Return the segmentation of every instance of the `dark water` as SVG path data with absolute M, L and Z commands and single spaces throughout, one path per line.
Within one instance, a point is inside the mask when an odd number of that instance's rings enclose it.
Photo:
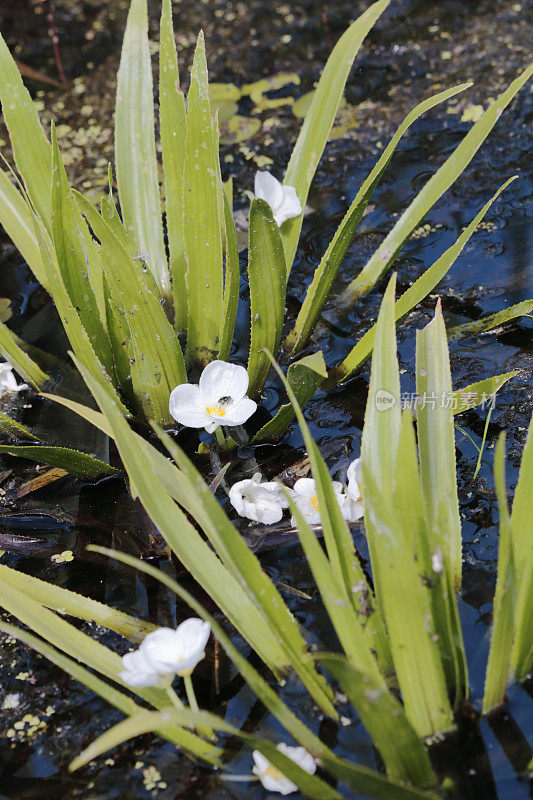
M 385 143 L 405 112 L 436 82 L 446 86 L 473 76 L 479 84 L 465 102 L 481 102 L 494 95 L 524 66 L 528 3 L 400 2 L 380 22 L 350 79 L 346 99 L 358 105 L 357 126 L 348 137 L 330 143 L 309 201 L 314 212 L 306 218 L 301 249 L 290 280 L 289 312 L 295 314 L 313 270 L 359 186 L 377 157 L 377 142 Z M 435 753 L 437 768 L 456 779 L 456 798 L 522 800 L 533 795 L 525 770 L 533 754 L 532 697 L 528 686 L 512 688 L 504 714 L 478 724 L 496 567 L 498 515 L 491 474 L 494 444 L 501 429 L 508 433 L 508 484 L 513 488 L 532 405 L 533 322 L 525 318 L 497 334 L 451 343 L 454 386 L 517 368 L 520 373 L 499 392 L 478 477 L 472 480 L 478 453 L 467 437 L 458 430 L 457 449 L 464 546 L 464 585 L 460 606 L 470 669 L 471 705 L 455 738 Z M 0 650 L 0 799 L 31 798 L 205 798 L 251 800 L 265 795 L 256 783 L 228 783 L 176 753 L 172 747 L 148 735 L 124 745 L 72 777 L 66 767 L 76 753 L 122 716 L 27 649 L 5 642 Z M 401 291 L 433 263 L 508 176 L 521 176 L 491 208 L 485 228 L 477 232 L 438 290 L 448 326 L 462 323 L 533 296 L 529 218 L 533 183 L 529 153 L 533 98 L 527 87 L 504 115 L 466 173 L 428 215 L 430 229 L 407 245 L 395 264 Z M 86 552 L 87 543 L 101 543 L 147 557 L 190 584 L 179 565 L 168 562 L 143 513 L 131 503 L 119 478 L 84 486 L 67 478 L 1 509 L 0 548 L 8 551 L 1 561 L 161 624 L 173 625 L 188 613 L 165 589 L 123 567 Z M 302 86 L 290 88 L 294 94 L 310 90 L 330 45 L 364 4 L 302 2 L 290 7 L 257 0 L 248 4 L 210 1 L 204 4 L 176 3 L 175 22 L 185 64 L 191 49 L 191 33 L 202 25 L 206 29 L 213 78 L 241 83 L 285 69 L 302 73 Z M 401 212 L 470 126 L 444 109 L 421 121 L 402 141 L 341 268 L 336 287 L 339 292 L 364 263 Z M 56 2 L 56 20 L 67 78 L 96 82 L 102 105 L 93 103 L 94 123 L 109 127 L 113 83 L 126 3 Z M 365 369 L 329 395 L 318 394 L 305 409 L 312 433 L 326 454 L 333 477 L 342 478 L 353 453 L 358 454 L 369 371 Z M 2 239 L 0 296 L 13 297 L 14 329 L 37 346 L 61 356 L 65 346 L 49 303 L 9 245 Z M 262 565 L 277 584 L 313 644 L 335 649 L 336 645 L 298 545 L 285 535 L 290 544 L 260 550 Z M 224 715 L 233 723 L 279 740 L 284 735 L 218 652 L 211 651 L 194 675 L 200 703 Z M 0 26 L 23 64 L 57 78 L 53 55 L 40 5 L 6 0 L 0 5 Z M 273 158 L 272 171 L 282 173 L 296 128 L 290 109 L 275 110 L 279 124 L 270 137 L 265 129 L 243 147 L 225 149 L 224 174 L 233 174 L 239 192 L 251 187 L 255 165 L 250 149 Z M 310 348 L 321 348 L 329 365 L 342 358 L 377 315 L 380 293 L 376 290 L 345 317 L 338 316 L 333 298 Z M 295 681 L 289 681 L 280 694 L 340 754 L 376 767 L 376 755 L 358 719 L 339 729 L 320 717 Z M 20 418 L 50 440 L 106 456 L 106 441 L 78 420 L 43 400 L 35 400 Z M 256 461 L 271 475 L 304 457 L 300 432 L 294 425 L 279 444 L 243 449 L 232 480 Z M 434 298 L 427 300 L 398 331 L 403 391 L 413 390 L 414 332 L 431 318 Z M 59 122 L 77 123 L 71 95 L 36 81 L 28 82 Z M 459 423 L 479 445 L 484 430 L 486 409 L 466 413 Z M 228 770 L 241 775 L 250 771 L 250 755 L 233 742 Z M 247 306 L 242 304 L 234 360 L 246 362 Z M 56 390 L 84 400 L 84 390 L 70 373 L 61 374 Z M 2 459 L 15 485 L 34 475 L 34 469 Z M 271 413 L 284 399 L 274 381 L 268 385 L 262 406 Z M 89 165 L 74 152 L 70 172 L 82 183 Z M 118 638 L 85 624 L 84 629 L 110 646 L 123 647 Z M 30 722 L 12 736 L 13 724 L 31 713 L 42 722 L 34 731 Z M 110 146 L 104 137 L 88 153 L 91 161 Z M 75 560 L 56 564 L 50 556 L 70 550 Z M 17 709 L 1 708 L 9 694 L 20 695 Z M 366 558 L 365 536 L 355 529 L 356 544 Z M 154 20 L 159 6 L 154 1 L 149 7 Z M 222 50 L 229 36 L 236 47 Z M 211 607 L 197 586 L 193 591 Z M 238 193 L 237 205 L 248 202 Z

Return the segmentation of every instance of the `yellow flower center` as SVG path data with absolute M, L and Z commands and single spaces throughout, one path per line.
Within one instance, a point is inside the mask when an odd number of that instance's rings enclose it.
M 272 764 L 268 764 L 270 765 L 265 769 L 264 774 L 269 776 L 273 778 L 274 780 L 279 781 L 284 777 L 282 773 L 276 768 Z
M 209 415 L 225 417 L 225 413 L 224 409 L 220 406 L 211 406 L 206 408 L 206 413 Z
M 319 510 L 318 499 L 317 495 L 314 495 L 311 499 L 311 503 L 317 511 Z

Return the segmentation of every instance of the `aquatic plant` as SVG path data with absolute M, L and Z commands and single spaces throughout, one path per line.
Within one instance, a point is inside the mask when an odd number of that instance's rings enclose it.
M 0 170 L 0 220 L 33 272 L 52 297 L 76 357 L 124 414 L 170 427 L 173 423 L 168 400 L 177 385 L 186 385 L 199 369 L 214 360 L 229 360 L 239 299 L 239 257 L 231 204 L 231 188 L 221 180 L 217 120 L 211 105 L 203 34 L 197 38 L 187 102 L 180 86 L 170 0 L 163 1 L 160 31 L 159 70 L 159 124 L 162 164 L 157 159 L 146 0 L 131 0 L 118 77 L 115 122 L 115 167 L 120 213 L 115 203 L 111 168 L 108 193 L 97 207 L 69 185 L 54 127 L 47 141 L 30 96 L 4 41 L 0 39 L 0 99 L 20 180 Z M 298 244 L 308 192 L 336 116 L 353 60 L 369 31 L 388 5 L 386 0 L 377 0 L 349 27 L 335 46 L 325 66 L 291 156 L 282 185 L 266 173 L 258 173 L 249 218 L 248 277 L 250 293 L 250 346 L 247 366 L 250 398 L 259 397 L 271 367 L 266 351 L 292 359 L 308 343 L 345 254 L 374 191 L 404 133 L 422 114 L 467 88 L 469 84 L 452 87 L 424 100 L 408 114 L 361 186 L 315 272 L 292 330 L 283 340 L 287 283 Z M 426 213 L 463 171 L 504 110 L 532 73 L 529 67 L 490 105 L 437 172 L 430 178 L 344 294 L 343 304 L 349 304 L 372 289 Z M 322 383 L 331 386 L 346 378 L 370 356 L 376 331 L 373 325 L 340 364 L 326 368 L 320 352 L 291 363 L 286 376 L 303 406 Z M 497 192 L 449 249 L 396 301 L 395 317 L 398 322 L 442 280 L 499 192 Z M 26 352 L 26 346 L 1 323 L 0 349 L 29 384 L 41 389 L 47 376 Z M 255 440 L 279 437 L 294 416 L 289 404 L 255 434 Z M 157 174 L 162 165 L 164 204 Z
M 221 744 L 201 735 L 206 728 L 230 734 L 261 754 L 283 776 L 311 798 L 341 798 L 343 792 L 323 781 L 324 774 L 370 798 L 430 798 L 437 783 L 425 742 L 448 734 L 468 693 L 467 665 L 454 593 L 461 583 L 461 531 L 457 494 L 452 402 L 423 402 L 429 397 L 453 398 L 446 334 L 439 303 L 432 321 L 417 335 L 416 362 L 417 387 L 416 436 L 411 408 L 402 409 L 395 326 L 394 278 L 386 291 L 378 319 L 360 461 L 351 472 L 353 492 L 362 491 L 373 587 L 362 569 L 325 462 L 311 436 L 290 384 L 284 382 L 303 434 L 314 479 L 324 543 L 323 549 L 291 494 L 286 493 L 300 539 L 331 626 L 339 639 L 340 653 L 309 653 L 297 624 L 272 583 L 186 455 L 159 426 L 153 425 L 173 462 L 133 431 L 98 380 L 79 365 L 101 412 L 60 397 L 56 399 L 113 437 L 128 473 L 130 485 L 174 553 L 200 583 L 277 678 L 292 668 L 325 714 L 338 717 L 331 685 L 318 667 L 324 668 L 354 707 L 381 756 L 387 777 L 335 755 L 282 701 L 266 679 L 234 645 L 226 632 L 192 595 L 161 570 L 123 553 L 100 547 L 91 548 L 148 574 L 175 592 L 205 622 L 251 688 L 297 744 L 318 761 L 322 772 L 310 776 L 271 742 L 236 729 L 214 714 L 173 705 L 163 690 L 134 686 L 131 691 L 153 708 L 144 710 L 124 690 L 122 658 L 63 619 L 58 613 L 95 621 L 137 643 L 146 636 L 148 625 L 105 606 L 0 565 L 0 604 L 34 633 L 0 622 L 0 628 L 36 649 L 121 710 L 127 719 L 101 735 L 71 765 L 76 769 L 127 739 L 152 730 L 201 758 L 218 764 Z M 508 681 L 522 679 L 532 667 L 531 614 L 533 556 L 523 515 L 531 513 L 532 419 L 510 520 L 519 534 L 510 541 L 502 476 L 503 443 L 496 454 L 496 476 L 503 534 L 500 546 L 492 649 L 488 668 L 484 710 L 502 701 Z M 520 582 L 511 580 L 515 568 L 521 570 Z M 515 590 L 521 601 L 513 605 Z

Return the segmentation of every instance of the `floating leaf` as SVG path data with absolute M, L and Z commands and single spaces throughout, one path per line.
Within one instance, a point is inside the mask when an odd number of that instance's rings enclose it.
M 70 448 L 34 445 L 0 445 L 0 452 L 13 456 L 29 459 L 39 463 L 61 468 L 78 477 L 90 480 L 98 478 L 105 475 L 116 474 L 118 470 L 99 460 L 85 453 Z

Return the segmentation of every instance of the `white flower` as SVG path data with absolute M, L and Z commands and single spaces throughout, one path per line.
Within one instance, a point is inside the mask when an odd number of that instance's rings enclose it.
M 272 791 L 277 792 L 283 795 L 287 795 L 297 791 L 298 787 L 269 762 L 267 758 L 255 749 L 252 754 L 254 762 L 252 770 L 254 774 L 258 776 L 264 788 L 268 791 Z M 289 746 L 284 743 L 277 744 L 277 749 L 292 760 L 308 774 L 314 774 L 316 770 L 317 761 L 304 747 L 293 747 Z
M 279 228 L 287 220 L 299 216 L 302 212 L 302 206 L 294 187 L 281 184 L 271 173 L 258 171 L 255 177 L 255 183 L 254 188 L 256 197 L 260 198 L 268 203 L 273 213 L 274 220 Z
M 240 516 L 265 524 L 272 524 L 280 521 L 283 515 L 283 509 L 288 508 L 289 504 L 281 484 L 277 482 L 267 482 L 261 483 L 261 473 L 256 473 L 252 478 L 239 481 L 232 486 L 229 493 L 229 499 L 232 505 Z
M 303 515 L 305 520 L 310 524 L 321 524 L 321 519 L 319 509 L 319 505 L 315 479 L 301 478 L 295 482 L 293 498 L 296 504 Z M 340 507 L 342 503 L 342 495 L 343 487 L 341 483 L 337 481 L 332 481 L 332 486 L 337 497 Z M 297 523 L 295 517 L 293 515 L 291 523 L 294 527 Z
M 205 367 L 197 384 L 180 384 L 170 394 L 169 407 L 170 413 L 178 422 L 187 427 L 198 428 L 204 427 L 207 432 L 211 433 L 221 425 L 236 426 L 244 424 L 257 408 L 257 404 L 246 396 L 249 382 L 248 373 L 244 367 L 217 360 L 212 362 Z
M 346 490 L 346 494 L 342 500 L 341 506 L 344 518 L 348 522 L 355 522 L 364 515 L 364 506 L 362 494 L 362 480 L 361 459 L 359 458 L 351 462 L 347 470 L 348 485 Z
M 7 361 L 0 363 L 0 397 L 7 393 L 12 392 L 16 393 L 28 388 L 29 388 L 27 384 L 22 384 L 18 385 L 15 375 L 13 373 L 13 366 Z
M 122 657 L 124 670 L 118 675 L 128 686 L 141 687 L 170 685 L 175 675 L 183 677 L 191 674 L 197 664 L 205 655 L 204 650 L 210 634 L 210 624 L 197 618 L 190 618 L 181 623 L 176 630 L 168 628 L 159 628 L 146 636 L 137 650 Z

